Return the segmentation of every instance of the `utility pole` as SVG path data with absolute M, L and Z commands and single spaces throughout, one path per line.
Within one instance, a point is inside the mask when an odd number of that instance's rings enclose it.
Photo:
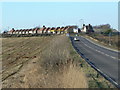
M 111 46 L 111 41 L 110 36 L 111 38 L 111 32 L 109 32 L 109 46 Z

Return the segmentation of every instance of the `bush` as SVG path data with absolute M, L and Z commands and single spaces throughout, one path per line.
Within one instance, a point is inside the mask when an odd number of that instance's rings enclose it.
M 112 29 L 109 29 L 105 31 L 104 34 L 107 35 L 111 33 L 112 33 Z

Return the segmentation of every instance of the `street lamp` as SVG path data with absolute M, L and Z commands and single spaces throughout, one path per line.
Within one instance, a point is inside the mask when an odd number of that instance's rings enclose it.
M 79 20 L 81 24 L 81 29 L 83 24 L 84 24 L 84 21 L 85 20 L 81 19 Z

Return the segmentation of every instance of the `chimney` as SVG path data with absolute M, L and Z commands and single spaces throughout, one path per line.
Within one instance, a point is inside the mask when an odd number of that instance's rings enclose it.
M 88 25 L 91 26 L 91 24 Z
M 14 28 L 11 29 L 14 30 Z
M 86 24 L 83 24 L 83 28 L 85 25 Z

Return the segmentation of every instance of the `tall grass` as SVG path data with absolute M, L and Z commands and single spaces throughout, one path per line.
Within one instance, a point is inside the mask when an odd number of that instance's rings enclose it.
M 119 48 L 120 44 L 120 36 L 118 35 L 108 36 L 110 35 L 97 34 L 93 34 L 89 35 L 89 36 L 99 41 L 100 42 L 101 42 L 110 47 L 115 48 L 119 50 L 120 50 L 120 46 Z

